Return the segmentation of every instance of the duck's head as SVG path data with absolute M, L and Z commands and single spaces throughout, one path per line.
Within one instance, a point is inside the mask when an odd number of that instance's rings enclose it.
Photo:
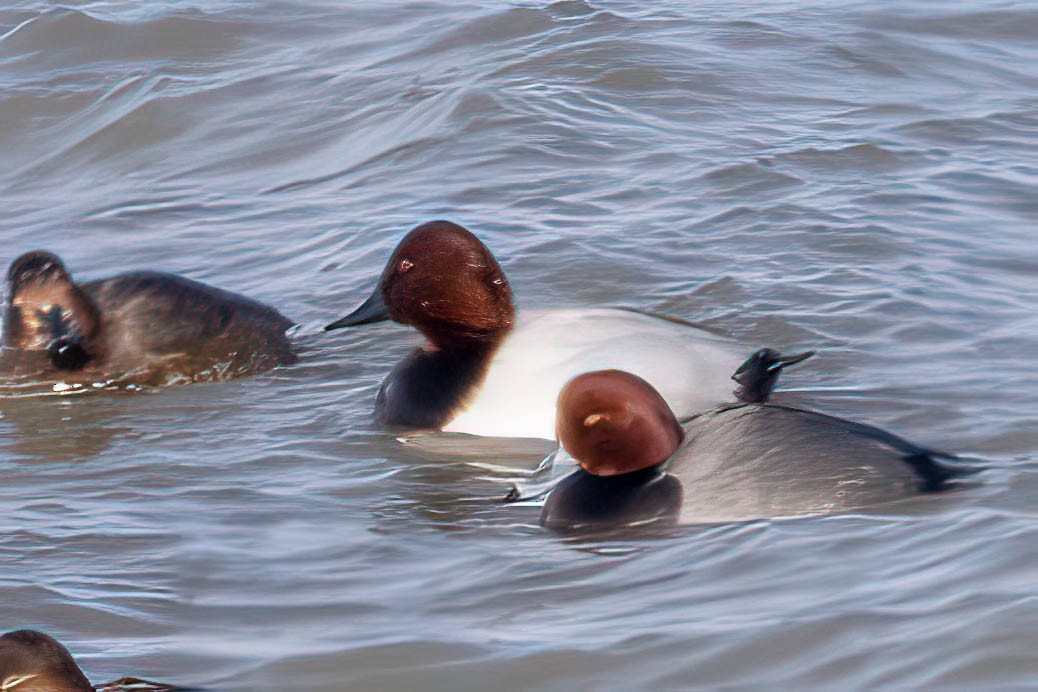
M 562 390 L 557 401 L 556 434 L 560 443 L 585 471 L 604 476 L 633 472 L 660 464 L 672 456 L 684 438 L 684 432 L 664 399 L 649 383 L 633 374 L 617 370 L 603 370 L 581 374 L 569 381 Z
M 100 315 L 95 305 L 74 282 L 60 259 L 52 253 L 44 251 L 34 251 L 22 255 L 11 264 L 7 277 L 7 297 L 3 331 L 4 346 L 27 350 L 47 350 L 56 368 L 67 370 L 78 370 L 98 354 L 95 344 L 100 327 Z
M 798 363 L 813 356 L 814 352 L 810 351 L 790 356 L 785 356 L 779 352 L 769 348 L 764 348 L 754 353 L 737 369 L 731 378 L 740 385 L 734 392 L 735 396 L 743 402 L 752 403 L 763 403 L 768 400 L 780 374 L 785 367 Z
M 94 688 L 77 665 L 68 650 L 52 637 L 34 630 L 16 630 L 0 636 L 0 689 L 4 692 L 93 692 Z
M 330 330 L 391 319 L 417 328 L 437 347 L 497 339 L 512 327 L 515 313 L 510 286 L 500 266 L 482 242 L 463 227 L 447 221 L 434 221 L 418 225 L 402 239 L 391 256 L 372 295 L 357 310 L 324 328 Z

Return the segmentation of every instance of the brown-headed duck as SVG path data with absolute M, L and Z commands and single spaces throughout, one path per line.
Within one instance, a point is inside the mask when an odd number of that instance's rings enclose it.
M 355 311 L 325 328 L 329 330 L 391 319 L 418 329 L 427 342 L 398 363 L 383 382 L 375 403 L 377 421 L 385 425 L 426 428 L 488 436 L 554 438 L 555 399 L 561 386 L 576 374 L 594 369 L 615 368 L 634 372 L 655 385 L 673 410 L 684 417 L 726 401 L 729 387 L 728 374 L 740 361 L 741 348 L 733 342 L 685 322 L 620 308 L 568 309 L 517 313 L 506 275 L 489 249 L 467 229 L 447 221 L 432 221 L 413 228 L 395 248 L 372 295 Z
M 120 384 L 159 385 L 229 378 L 258 372 L 295 361 L 294 351 L 285 331 L 294 324 L 272 308 L 249 298 L 172 274 L 143 271 L 77 284 L 59 258 L 51 252 L 33 251 L 21 256 L 12 263 L 7 276 L 7 297 L 3 322 L 3 357 L 10 370 L 27 355 L 40 355 L 28 366 L 40 368 L 39 379 L 87 383 L 115 381 Z
M 96 686 L 91 684 L 66 648 L 56 640 L 48 635 L 34 630 L 19 630 L 9 632 L 0 637 L 0 691 L 5 692 L 115 692 L 130 690 L 161 692 L 190 692 L 186 689 L 136 678 L 123 678 L 117 681 Z
M 958 464 L 955 456 L 922 447 L 875 427 L 800 408 L 766 402 L 781 369 L 811 354 L 785 358 L 768 348 L 753 354 L 733 376 L 740 386 L 735 392 L 739 402 L 709 410 L 681 425 L 656 389 L 635 374 L 613 370 L 590 372 L 575 377 L 562 389 L 558 400 L 557 433 L 559 443 L 581 467 L 558 483 L 546 498 L 540 522 L 551 529 L 596 528 L 658 522 L 704 523 L 846 511 L 944 489 L 954 480 L 978 469 Z

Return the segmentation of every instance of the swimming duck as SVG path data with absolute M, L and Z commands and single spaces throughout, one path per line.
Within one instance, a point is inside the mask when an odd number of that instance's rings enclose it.
M 40 355 L 39 364 L 46 379 L 95 381 L 116 379 L 123 384 L 159 385 L 199 380 L 215 380 L 250 374 L 295 361 L 295 356 L 285 331 L 294 324 L 272 308 L 248 298 L 175 275 L 156 272 L 133 272 L 81 284 L 75 283 L 62 261 L 51 252 L 37 251 L 24 254 L 12 263 L 7 276 L 8 291 L 3 322 L 4 360 L 8 370 L 24 367 L 25 355 Z
M 492 436 L 554 439 L 555 400 L 561 386 L 579 372 L 616 367 L 633 372 L 656 385 L 670 406 L 683 417 L 726 401 L 730 385 L 727 374 L 740 362 L 736 343 L 684 322 L 619 308 L 577 309 L 516 313 L 509 282 L 490 250 L 465 228 L 447 221 L 431 221 L 411 229 L 394 250 L 371 297 L 350 314 L 324 328 L 330 330 L 388 320 L 416 327 L 427 342 L 402 360 L 384 380 L 375 402 L 376 418 L 381 424 Z
M 133 690 L 161 692 L 190 692 L 183 688 L 127 677 L 114 682 L 96 686 L 91 684 L 65 647 L 49 635 L 33 630 L 16 630 L 0 636 L 0 692 L 83 692 Z
M 735 372 L 737 402 L 704 412 L 681 425 L 658 392 L 641 377 L 617 370 L 594 371 L 576 376 L 562 389 L 558 400 L 557 433 L 559 442 L 581 468 L 560 481 L 545 500 L 540 523 L 551 528 L 600 527 L 674 521 L 698 523 L 838 512 L 944 489 L 956 479 L 978 469 L 955 464 L 956 456 L 919 446 L 876 427 L 766 400 L 781 370 L 811 354 L 786 357 L 768 348 L 756 353 Z

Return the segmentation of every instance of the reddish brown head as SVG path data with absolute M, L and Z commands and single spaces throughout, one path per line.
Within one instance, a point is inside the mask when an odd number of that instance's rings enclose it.
M 45 350 L 59 348 L 67 344 L 75 344 L 77 349 L 92 351 L 93 342 L 100 328 L 100 315 L 95 305 L 75 284 L 60 259 L 50 252 L 35 251 L 24 254 L 13 262 L 7 275 L 8 291 L 4 317 L 3 342 L 7 347 L 30 350 Z
M 512 328 L 515 313 L 509 284 L 499 264 L 483 243 L 463 227 L 447 221 L 433 221 L 417 226 L 401 240 L 385 268 L 375 292 L 359 309 L 325 328 L 333 329 L 389 319 L 416 327 L 436 346 L 441 347 L 462 343 L 494 340 Z
M 632 374 L 617 370 L 604 370 L 581 374 L 568 382 L 557 399 L 556 434 L 560 443 L 578 462 L 583 469 L 596 475 L 613 475 L 636 471 L 662 463 L 674 453 L 684 437 L 683 430 L 663 398 L 648 382 Z
M 16 692 L 93 692 L 94 688 L 81 671 L 66 648 L 50 636 L 34 630 L 20 630 L 9 632 L 0 637 L 0 689 Z

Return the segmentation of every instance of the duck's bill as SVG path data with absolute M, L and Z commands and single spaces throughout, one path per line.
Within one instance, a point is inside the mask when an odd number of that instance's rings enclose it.
M 789 366 L 804 361 L 816 354 L 813 350 L 802 353 L 789 356 L 781 355 L 772 363 L 768 365 L 767 372 L 773 372 L 780 371 Z
M 324 327 L 324 331 L 384 321 L 390 319 L 388 310 L 381 297 L 380 292 L 376 290 L 363 304 L 350 314 Z
M 788 356 L 783 355 L 772 349 L 765 348 L 756 352 L 740 365 L 732 376 L 733 380 L 738 381 L 744 375 L 752 369 L 763 370 L 770 372 L 780 371 L 786 367 L 803 361 L 815 355 L 814 350 Z
M 789 356 L 781 356 L 778 362 L 779 367 L 786 367 L 803 361 L 815 355 L 815 351 L 808 351 L 802 353 Z

